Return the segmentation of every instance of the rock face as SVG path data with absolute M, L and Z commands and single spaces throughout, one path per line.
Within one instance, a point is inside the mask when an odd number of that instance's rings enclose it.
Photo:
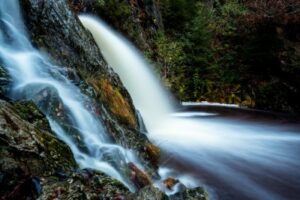
M 127 91 L 123 86 L 119 78 L 105 62 L 101 54 L 90 33 L 85 30 L 79 21 L 77 16 L 71 11 L 66 0 L 22 0 L 21 3 L 23 10 L 26 25 L 27 25 L 33 44 L 42 51 L 49 55 L 52 62 L 71 70 L 73 75 L 69 77 L 81 88 L 83 93 L 87 94 L 92 100 L 93 110 L 96 110 L 104 124 L 107 132 L 113 141 L 125 147 L 130 148 L 136 151 L 149 174 L 155 175 L 157 161 L 153 161 L 152 155 L 146 150 L 150 143 L 146 137 L 140 133 L 140 126 L 136 111 L 132 103 L 132 101 Z M 157 155 L 156 159 L 160 158 Z
M 12 105 L 4 101 L 0 100 L 0 170 L 0 196 L 13 196 L 21 187 L 31 187 L 32 183 L 39 182 L 39 178 L 33 179 L 33 177 L 43 177 L 50 176 L 56 173 L 68 173 L 73 169 L 78 168 L 76 164 L 69 147 L 55 137 L 52 133 L 38 128 L 41 125 L 37 123 L 31 123 L 23 119 L 20 113 L 22 111 L 16 110 L 22 106 L 18 105 Z M 30 111 L 33 113 L 39 113 L 36 107 L 32 106 Z M 34 118 L 34 121 L 41 120 L 38 118 Z M 44 122 L 45 118 L 40 121 Z M 24 106 L 24 108 L 29 109 Z
M 95 199 L 127 199 L 132 200 L 137 199 L 141 199 L 146 191 L 134 194 L 116 180 L 111 178 L 106 175 L 87 169 L 78 171 L 76 163 L 68 146 L 56 138 L 48 127 L 48 122 L 41 112 L 36 108 L 32 102 L 21 102 L 13 104 L 0 100 L 0 199 L 11 200 L 16 200 L 39 199 L 43 200 L 54 199 L 68 199 L 72 200 Z M 153 187 L 146 195 L 163 197 L 165 195 Z M 32 112 L 32 116 L 27 114 Z

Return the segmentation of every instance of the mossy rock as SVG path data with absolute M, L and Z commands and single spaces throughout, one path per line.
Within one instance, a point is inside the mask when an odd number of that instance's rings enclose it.
M 184 186 L 183 187 L 180 192 L 179 192 L 175 194 L 170 196 L 170 200 L 209 200 L 208 194 L 204 189 L 200 187 L 192 189 L 189 189 Z
M 13 107 L 16 112 L 22 119 L 32 124 L 37 128 L 50 132 L 51 132 L 51 129 L 48 121 L 46 118 L 46 117 L 32 101 L 23 101 L 21 102 L 17 102 L 13 104 Z
M 105 104 L 113 115 L 117 117 L 118 121 L 125 124 L 130 126 L 132 128 L 136 128 L 137 126 L 137 121 L 135 113 L 125 97 L 121 94 L 120 89 L 112 84 L 108 79 L 100 78 L 102 79 L 96 80 L 92 79 L 88 80 L 89 83 L 94 86 L 94 87 L 97 91 L 97 92 L 100 96 L 100 100 Z
M 104 199 L 110 200 L 122 199 L 130 195 L 130 191 L 119 182 L 117 180 L 113 179 L 102 173 L 93 171 L 88 169 L 84 169 L 73 173 L 66 179 L 62 181 L 56 181 L 53 177 L 50 179 L 45 179 L 42 183 L 44 190 L 42 194 L 39 198 L 40 200 L 57 199 L 82 200 L 95 199 L 99 200 Z
M 33 124 L 21 118 L 16 111 L 14 106 L 4 101 L 0 100 L 0 151 L 1 155 L 0 160 L 0 173 L 7 177 L 12 177 L 10 182 L 0 182 L 0 188 L 8 188 L 7 190 L 1 190 L 2 196 L 5 193 L 9 193 L 9 189 L 16 187 L 20 182 L 20 180 L 27 179 L 33 176 L 42 177 L 51 175 L 58 172 L 65 173 L 70 173 L 73 169 L 78 168 L 71 151 L 69 147 L 50 133 L 44 130 L 39 129 Z M 32 120 L 36 121 L 33 117 Z

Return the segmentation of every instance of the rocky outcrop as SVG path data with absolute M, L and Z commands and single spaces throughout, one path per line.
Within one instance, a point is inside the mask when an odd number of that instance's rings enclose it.
M 26 187 L 32 187 L 39 184 L 40 177 L 47 177 L 59 173 L 68 173 L 78 167 L 68 146 L 58 139 L 51 133 L 45 130 L 39 128 L 42 124 L 38 123 L 32 123 L 22 118 L 23 117 L 22 110 L 20 110 L 21 104 L 12 105 L 4 101 L 0 100 L 0 172 L 0 196 L 5 196 L 9 199 L 15 199 L 11 198 Z M 39 117 L 35 118 L 39 112 L 33 105 L 30 112 L 34 114 L 31 120 L 35 121 L 39 121 L 45 125 L 46 128 L 48 123 L 44 124 L 45 120 Z M 29 109 L 26 105 L 24 109 Z
M 126 199 L 131 200 L 138 199 L 142 199 L 145 194 L 152 197 L 165 197 L 158 189 L 153 188 L 149 191 L 145 189 L 138 193 L 132 193 L 124 186 L 116 180 L 111 178 L 104 174 L 87 169 L 79 170 L 68 146 L 54 136 L 48 126 L 48 123 L 45 117 L 32 102 L 19 102 L 11 104 L 0 99 L 0 199 L 11 200 L 17 200 L 38 199 L 42 200 L 55 199 L 70 199 L 74 200 L 95 199 Z M 143 177 L 137 174 L 142 171 L 136 172 L 136 177 Z M 154 198 L 158 200 L 163 198 Z
M 139 121 L 137 117 L 137 113 L 132 103 L 132 101 L 127 91 L 123 86 L 119 78 L 105 62 L 101 54 L 90 33 L 85 30 L 79 21 L 77 16 L 72 12 L 66 0 L 22 0 L 21 2 L 26 24 L 33 44 L 42 51 L 49 55 L 51 61 L 72 71 L 70 78 L 74 77 L 73 82 L 79 86 L 85 94 L 89 96 L 92 102 L 89 102 L 91 109 L 96 112 L 101 120 L 104 124 L 107 132 L 113 141 L 127 148 L 135 150 L 139 156 L 148 173 L 152 175 L 156 175 L 157 161 L 153 161 L 151 153 L 147 148 L 150 144 L 147 138 L 139 132 Z M 159 155 L 156 155 L 155 159 L 159 159 Z
M 47 131 L 50 133 L 52 132 L 50 125 L 46 117 L 32 101 L 23 101 L 21 102 L 17 102 L 13 104 L 13 108 L 16 113 L 25 121 L 30 123 L 35 127 L 42 130 Z
M 43 187 L 43 193 L 39 196 L 39 200 L 58 199 L 82 200 L 95 199 L 123 199 L 131 194 L 126 187 L 125 187 L 117 181 L 108 177 L 101 173 L 97 173 L 91 170 L 85 169 L 73 173 L 69 176 L 58 182 L 55 177 L 44 179 L 41 184 Z

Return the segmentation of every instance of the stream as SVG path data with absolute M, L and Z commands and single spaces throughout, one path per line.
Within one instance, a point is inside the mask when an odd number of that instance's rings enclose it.
M 165 177 L 174 176 L 188 183 L 193 182 L 195 186 L 200 185 L 204 186 L 208 191 L 211 199 L 220 199 L 224 200 L 239 199 L 273 200 L 280 199 L 295 200 L 300 199 L 300 162 L 299 158 L 300 154 L 300 125 L 299 120 L 290 116 L 253 110 L 219 106 L 197 105 L 191 105 L 189 106 L 183 106 L 180 111 L 174 115 L 171 123 L 177 122 L 172 129 L 166 128 L 157 132 L 157 134 L 151 134 L 152 138 L 164 151 L 164 155 L 161 161 L 162 173 Z

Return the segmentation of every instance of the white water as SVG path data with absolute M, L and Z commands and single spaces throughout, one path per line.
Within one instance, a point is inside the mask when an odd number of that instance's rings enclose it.
M 69 145 L 77 162 L 79 163 L 81 167 L 95 169 L 103 172 L 119 180 L 132 190 L 134 189 L 115 168 L 103 160 L 103 157 L 110 155 L 121 155 L 121 161 L 118 157 L 118 162 L 135 162 L 134 157 L 131 152 L 116 145 L 110 144 L 106 137 L 105 131 L 101 123 L 97 118 L 94 113 L 87 109 L 84 105 L 89 102 L 89 99 L 81 93 L 79 89 L 66 78 L 66 73 L 64 69 L 53 65 L 33 47 L 27 37 L 20 13 L 19 4 L 19 0 L 0 0 L 0 15 L 1 19 L 0 23 L 1 27 L 0 32 L 0 59 L 13 78 L 14 82 L 13 89 L 10 96 L 20 99 L 30 99 L 40 106 L 40 96 L 45 97 L 49 96 L 49 90 L 57 94 L 62 104 L 62 109 L 69 111 L 68 116 L 70 125 L 80 133 L 79 137 L 88 148 L 88 152 L 84 152 L 78 147 L 73 139 L 72 134 L 65 130 L 57 120 L 54 111 L 51 112 L 51 108 L 44 109 L 49 120 L 51 127 L 58 136 Z
M 217 113 L 181 113 L 169 114 L 173 111 L 163 89 L 159 86 L 158 82 L 150 71 L 150 67 L 146 63 L 138 52 L 123 38 L 108 27 L 101 21 L 89 16 L 81 16 L 80 18 L 85 27 L 90 30 L 107 61 L 119 75 L 133 98 L 134 103 L 140 110 L 147 126 L 149 131 L 149 137 L 158 145 L 172 156 L 181 158 L 183 163 L 195 166 L 203 171 L 204 175 L 209 174 L 225 185 L 242 199 L 260 199 L 264 200 L 285 199 L 284 195 L 272 187 L 282 187 L 277 190 L 293 188 L 299 186 L 300 191 L 300 162 L 299 149 L 295 149 L 295 145 L 300 146 L 299 131 L 297 134 L 270 124 L 254 123 L 247 123 L 233 120 L 229 121 L 210 119 L 191 119 L 191 117 L 217 116 Z M 163 177 L 167 177 L 171 174 L 161 169 Z M 200 184 L 196 179 L 188 178 L 196 184 Z M 220 199 L 229 199 L 231 198 L 221 196 Z M 213 187 L 213 184 L 208 183 L 208 187 Z M 182 181 L 186 182 L 186 176 Z M 205 178 L 200 179 L 205 182 Z M 263 183 L 267 180 L 271 182 Z M 181 175 L 177 178 L 182 179 Z
M 108 63 L 120 77 L 123 83 L 131 95 L 135 106 L 141 113 L 142 117 L 144 118 L 145 124 L 148 129 L 152 129 L 160 125 L 163 119 L 172 111 L 172 106 L 170 100 L 167 99 L 167 94 L 151 70 L 151 65 L 150 67 L 138 51 L 123 37 L 115 32 L 101 20 L 88 16 L 80 16 L 80 19 L 84 26 L 91 32 L 105 59 Z
M 276 185 L 279 189 L 286 188 L 288 193 L 290 188 L 300 188 L 299 159 L 300 153 L 299 149 L 300 143 L 299 132 L 295 133 L 279 126 L 259 123 L 248 123 L 232 120 L 196 119 L 190 119 L 190 117 L 210 115 L 210 117 L 216 114 L 198 113 L 176 114 L 172 116 L 165 117 L 171 110 L 166 96 L 146 64 L 133 48 L 121 39 L 107 27 L 91 18 L 84 18 L 88 21 L 92 20 L 91 24 L 96 26 L 91 28 L 99 39 L 98 43 L 105 57 L 119 74 L 132 96 L 135 103 L 141 111 L 147 125 L 150 131 L 149 135 L 161 148 L 179 158 L 187 166 L 188 170 L 191 165 L 195 166 L 204 172 L 199 175 L 213 174 L 223 184 L 229 185 L 228 189 L 235 189 L 234 193 L 240 193 L 250 199 L 286 199 L 284 194 L 269 186 Z M 84 103 L 89 102 L 88 98 L 81 94 L 79 89 L 68 80 L 63 69 L 53 65 L 33 48 L 27 38 L 19 12 L 18 0 L 0 0 L 1 29 L 0 34 L 0 56 L 3 63 L 13 77 L 15 82 L 12 95 L 21 98 L 32 99 L 39 103 L 36 97 L 46 89 L 51 89 L 57 93 L 61 100 L 65 109 L 70 111 L 72 126 L 79 130 L 81 138 L 88 148 L 88 152 L 83 152 L 75 143 L 70 135 L 50 113 L 46 113 L 52 128 L 60 138 L 69 145 L 77 161 L 81 166 L 100 170 L 120 180 L 131 189 L 131 186 L 116 169 L 106 162 L 100 160 L 105 154 L 119 151 L 127 162 L 131 157 L 131 153 L 118 146 L 110 144 L 107 140 L 102 126 L 93 113 L 84 107 Z M 197 177 L 181 175 L 161 169 L 161 175 L 166 178 L 172 173 L 180 179 L 183 183 L 187 184 Z M 204 184 L 211 186 L 210 180 L 203 178 Z M 197 179 L 191 187 L 199 184 Z M 9 37 L 4 33 L 4 27 Z M 267 180 L 267 184 L 262 181 Z

